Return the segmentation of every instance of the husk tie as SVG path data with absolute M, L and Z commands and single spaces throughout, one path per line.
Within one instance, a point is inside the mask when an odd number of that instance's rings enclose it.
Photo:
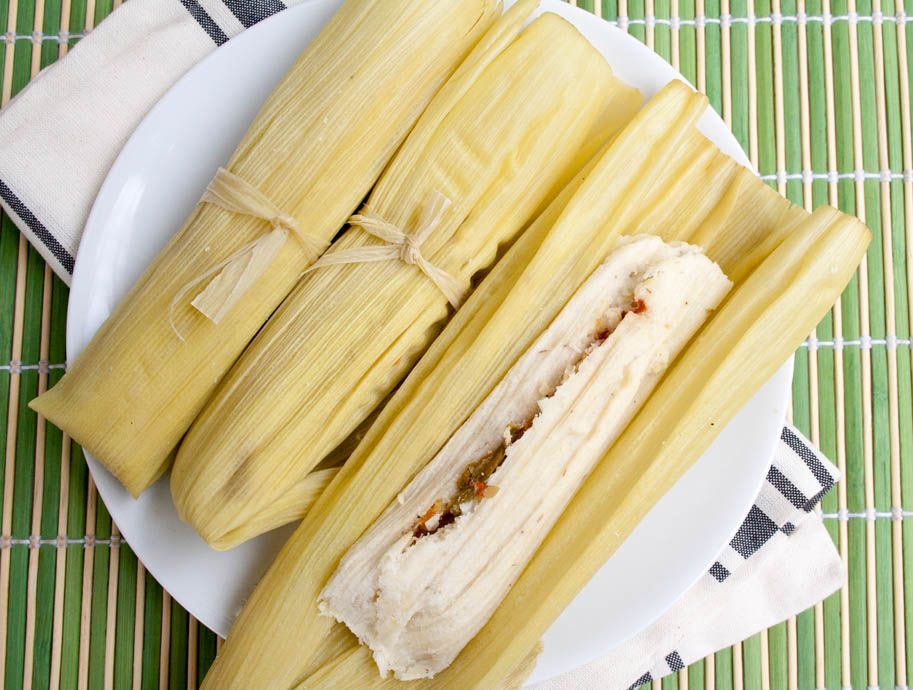
M 440 222 L 442 216 L 451 203 L 449 199 L 438 191 L 433 191 L 413 234 L 407 234 L 365 205 L 360 213 L 349 217 L 349 225 L 357 226 L 386 243 L 381 245 L 358 247 L 325 254 L 304 272 L 309 272 L 325 266 L 391 260 L 399 260 L 408 265 L 414 265 L 431 280 L 454 308 L 458 308 L 469 290 L 456 278 L 433 264 L 423 257 L 420 250 L 423 243 Z
M 267 220 L 271 225 L 273 230 L 246 244 L 222 261 L 185 285 L 172 301 L 170 315 L 172 328 L 183 342 L 183 337 L 174 326 L 173 313 L 176 305 L 195 285 L 212 278 L 207 285 L 192 301 L 191 305 L 210 320 L 217 324 L 259 278 L 284 246 L 290 231 L 294 235 L 308 254 L 308 263 L 314 262 L 329 244 L 302 231 L 295 218 L 285 213 L 258 189 L 240 177 L 220 167 L 201 199 L 201 203 L 211 203 L 231 212 Z

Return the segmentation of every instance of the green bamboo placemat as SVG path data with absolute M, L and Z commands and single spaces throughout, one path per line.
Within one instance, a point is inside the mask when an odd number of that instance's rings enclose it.
M 578 0 L 577 4 L 615 23 L 657 51 L 710 97 L 766 181 L 796 203 L 811 208 L 828 202 L 867 221 L 874 238 L 865 263 L 838 303 L 797 354 L 792 401 L 793 422 L 838 463 L 846 478 L 822 502 L 823 515 L 848 571 L 848 585 L 820 605 L 653 685 L 656 690 L 722 690 L 907 688 L 907 668 L 913 657 L 913 563 L 913 422 L 910 325 L 913 290 L 913 172 L 909 55 L 913 55 L 913 29 L 908 31 L 913 0 Z M 4 458 L 0 554 L 0 678 L 6 688 L 196 688 L 215 656 L 219 640 L 178 606 L 144 570 L 99 501 L 79 448 L 57 429 L 34 416 L 26 402 L 60 378 L 64 363 L 67 290 L 8 220 L 0 214 L 0 424 Z M 0 102 L 6 103 L 39 69 L 59 58 L 119 3 L 111 0 L 0 0 Z

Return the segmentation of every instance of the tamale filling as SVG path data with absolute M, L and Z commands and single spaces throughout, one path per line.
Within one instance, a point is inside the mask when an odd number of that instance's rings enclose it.
M 487 485 L 487 480 L 504 461 L 508 443 L 502 443 L 500 446 L 480 459 L 469 464 L 456 482 L 456 490 L 453 496 L 445 505 L 442 499 L 438 499 L 419 521 L 413 531 L 413 536 L 417 539 L 432 534 L 455 521 L 456 517 L 462 514 L 462 504 L 478 501 L 497 494 L 497 487 Z M 530 425 L 526 425 L 515 432 L 511 429 L 511 443 L 519 438 Z M 434 520 L 439 515 L 438 520 Z
M 498 447 L 479 459 L 467 465 L 465 469 L 455 483 L 455 492 L 446 503 L 440 498 L 422 515 L 417 518 L 417 522 L 413 530 L 413 545 L 416 540 L 434 533 L 452 523 L 464 512 L 461 506 L 494 496 L 498 490 L 497 486 L 487 484 L 488 479 L 505 461 L 507 448 L 520 439 L 527 430 L 531 428 L 535 420 L 535 415 L 521 425 L 517 426 L 511 424 L 505 432 L 504 440 Z M 561 383 L 578 370 L 580 363 L 592 353 L 594 349 L 604 343 L 614 331 L 616 327 L 606 327 L 599 323 L 591 343 L 563 376 Z M 630 308 L 621 312 L 622 319 L 629 313 L 640 314 L 646 311 L 646 305 L 643 300 L 637 298 Z M 552 398 L 556 389 L 544 394 L 543 399 Z

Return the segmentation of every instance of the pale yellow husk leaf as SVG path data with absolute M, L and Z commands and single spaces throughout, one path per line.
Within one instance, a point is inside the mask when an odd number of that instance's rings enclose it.
M 498 0 L 453 0 L 442 4 L 418 0 L 349 0 L 310 44 L 261 109 L 226 168 L 260 190 L 310 236 L 329 243 L 367 192 L 437 89 L 477 41 L 499 12 Z M 227 211 L 211 203 L 201 203 L 120 303 L 61 381 L 30 406 L 76 439 L 122 481 L 134 496 L 139 494 L 168 468 L 172 451 L 221 378 L 267 318 L 295 284 L 313 253 L 291 234 L 270 255 L 269 266 L 216 325 L 190 304 L 207 285 L 196 280 L 223 260 L 272 230 L 269 222 Z

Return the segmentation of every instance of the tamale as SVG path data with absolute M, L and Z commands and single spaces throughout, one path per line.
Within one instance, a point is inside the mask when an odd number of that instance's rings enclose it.
M 472 414 L 348 552 L 320 595 L 320 610 L 346 624 L 372 651 L 382 677 L 392 670 L 398 680 L 428 679 L 448 666 L 494 611 L 586 477 L 653 389 L 672 360 L 732 287 L 723 273 L 694 246 L 681 243 L 666 244 L 654 234 L 623 238 Z
M 448 314 L 448 298 L 425 272 L 395 257 L 388 261 L 323 266 L 305 275 L 222 381 L 181 444 L 172 475 L 172 492 L 179 512 L 213 548 L 230 548 L 252 534 L 256 526 L 286 518 L 273 508 L 278 500 L 364 419 L 411 368 Z M 627 120 L 641 103 L 638 92 L 615 81 L 607 62 L 571 24 L 549 12 L 520 29 L 533 4 L 514 7 L 501 21 L 514 23 L 513 35 L 506 34 L 474 74 L 457 74 L 437 95 L 379 181 L 366 205 L 375 218 L 414 234 L 429 226 L 423 219 L 434 196 L 451 200 L 419 249 L 423 258 L 467 289 L 472 276 L 492 263 L 500 245 L 512 240 L 558 182 L 566 180 L 579 162 L 580 150 L 607 138 L 605 111 Z M 364 211 L 317 265 L 353 250 L 386 251 L 368 232 Z
M 710 444 L 723 426 L 798 346 L 843 290 L 863 255 L 872 235 L 860 221 L 823 206 L 801 223 L 732 293 L 671 369 L 644 406 L 595 469 L 488 622 L 447 669 L 433 679 L 413 684 L 417 688 L 487 688 L 498 682 L 528 651 L 536 640 L 659 499 Z M 364 648 L 357 648 L 334 660 L 332 675 L 320 670 L 296 686 L 301 690 L 348 688 L 352 678 L 360 678 L 359 689 L 399 687 L 398 681 L 376 678 L 366 683 L 366 666 L 374 666 Z
M 757 180 L 741 189 L 741 203 L 757 210 L 750 232 L 740 236 L 740 227 L 725 223 L 726 194 L 731 184 L 744 184 L 737 170 L 707 163 L 722 154 L 696 130 L 695 124 L 708 105 L 705 99 L 676 81 L 659 92 L 569 185 L 521 236 L 452 319 L 383 410 L 356 450 L 292 535 L 244 607 L 206 681 L 206 688 L 246 688 L 261 678 L 278 688 L 290 688 L 301 679 L 333 623 L 318 614 L 317 598 L 346 551 L 376 519 L 423 464 L 440 449 L 552 319 L 612 247 L 619 233 L 645 232 L 640 222 L 649 212 L 664 239 L 689 240 L 717 206 L 722 209 L 714 221 L 718 236 L 744 237 L 744 243 L 725 242 L 726 252 L 707 254 L 729 275 L 755 249 L 757 238 L 775 233 L 780 220 L 802 212 Z M 709 199 L 694 206 L 703 212 L 681 217 L 666 195 L 674 180 L 689 180 L 679 193 Z M 373 680 L 378 674 L 372 663 L 365 677 Z M 729 170 L 724 180 L 717 177 L 721 167 Z M 740 223 L 742 214 L 731 214 Z
M 273 222 L 233 212 L 210 202 L 200 204 L 127 294 L 56 387 L 30 403 L 32 408 L 71 435 L 121 480 L 135 497 L 167 469 L 174 448 L 231 364 L 293 286 L 314 255 L 312 244 L 329 243 L 368 191 L 434 94 L 488 28 L 498 12 L 498 0 L 455 0 L 443 4 L 416 0 L 348 0 L 312 42 L 265 103 L 225 168 L 277 208 Z M 234 306 L 210 313 L 217 323 L 198 312 L 202 298 L 234 281 L 240 289 L 227 296 Z M 286 225 L 301 228 L 300 236 L 286 231 Z

